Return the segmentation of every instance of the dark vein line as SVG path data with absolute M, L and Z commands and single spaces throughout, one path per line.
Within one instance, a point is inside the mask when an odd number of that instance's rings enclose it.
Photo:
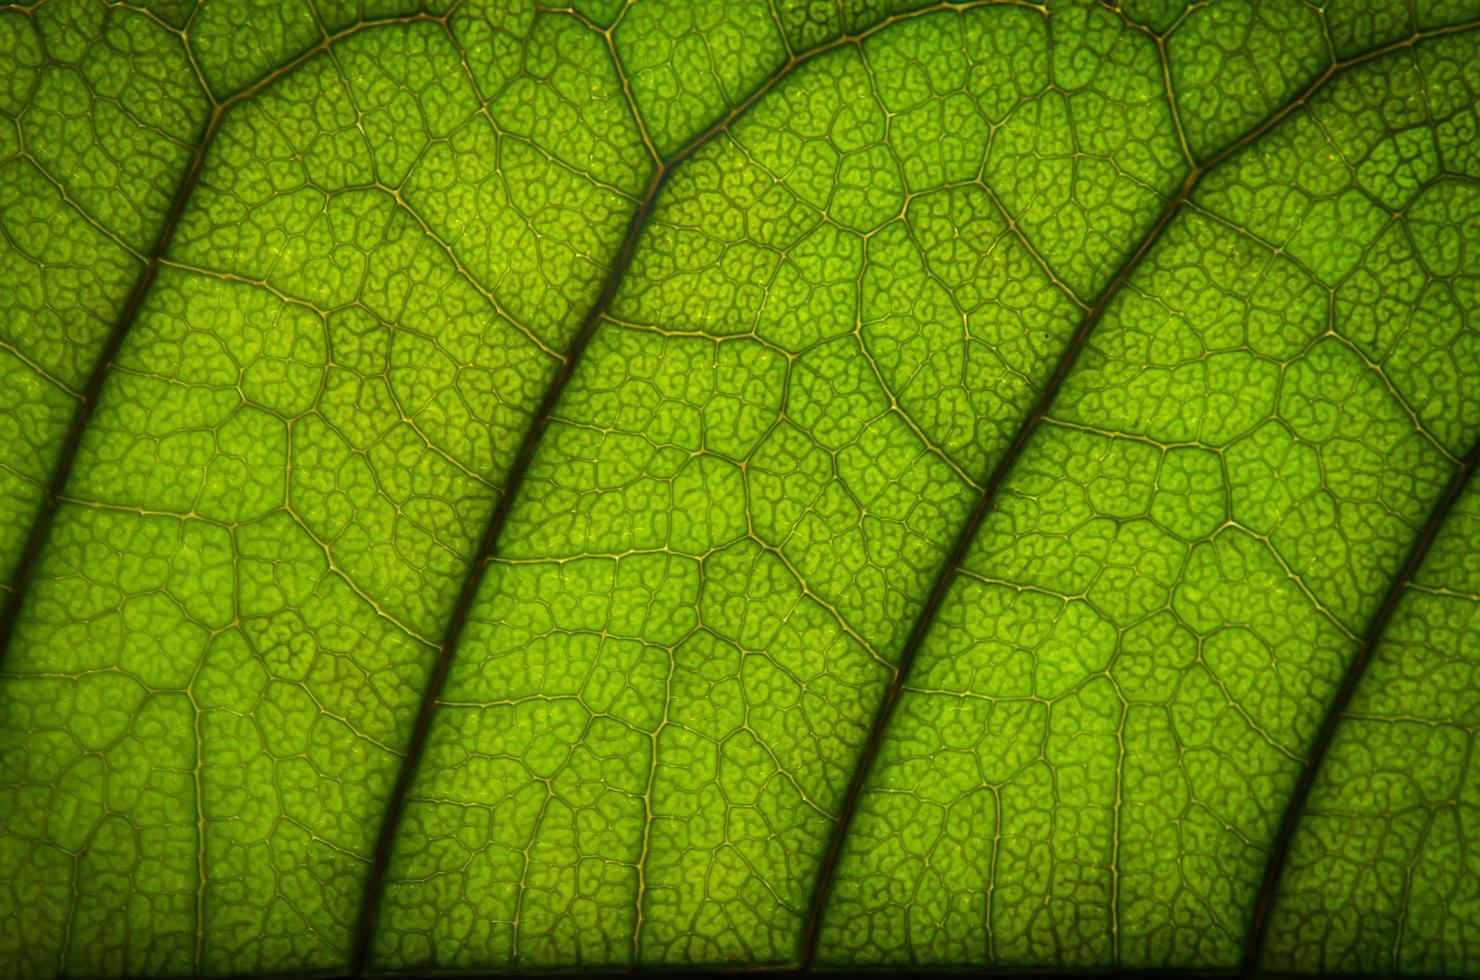
M 350 967 L 352 977 L 364 974 L 373 938 L 391 850 L 432 724 L 432 720 L 457 647 L 488 565 L 496 553 L 498 541 L 540 440 L 553 415 L 556 406 L 632 258 L 638 237 L 670 170 L 659 169 L 654 175 L 628 229 L 602 288 L 540 402 L 506 478 L 505 485 L 490 516 L 451 611 L 437 657 L 427 681 L 407 746 L 382 818 L 359 913 Z
M 10 582 L 10 589 L 0 610 L 0 664 L 9 648 L 34 571 L 56 514 L 56 508 L 71 476 L 78 449 L 107 377 L 160 266 L 160 260 L 173 237 L 204 157 L 221 119 L 221 108 L 215 108 L 204 130 L 178 189 L 151 248 L 144 266 L 110 331 L 86 384 L 78 396 L 78 406 L 68 427 L 50 479 Z
M 372 855 L 352 948 L 349 976 L 363 976 L 367 968 L 392 848 L 450 668 L 487 568 L 497 554 L 498 544 L 542 436 L 550 422 L 561 397 L 623 279 L 660 192 L 678 167 L 731 126 L 800 66 L 830 52 L 859 42 L 897 23 L 943 11 L 961 11 L 987 6 L 1022 6 L 1043 13 L 1026 0 L 943 0 L 937 3 L 883 19 L 859 32 L 841 35 L 800 55 L 792 56 L 766 78 L 745 99 L 656 167 L 600 290 L 540 402 L 504 481 L 504 488 L 488 520 L 453 607 L 383 816 Z
M 218 105 L 209 119 L 145 263 L 108 336 L 91 373 L 79 396 L 79 404 L 69 425 L 40 508 L 32 524 L 0 613 L 0 663 L 8 649 L 36 564 L 45 542 L 60 499 L 68 481 L 84 431 L 98 402 L 100 392 L 142 303 L 149 290 L 195 183 L 201 165 L 219 125 L 221 110 Z
M 825 899 L 868 772 L 880 745 L 912 664 L 979 525 L 992 508 L 1007 476 L 1047 411 L 1091 333 L 1112 300 L 1151 247 L 1158 240 L 1194 186 L 1201 171 L 1193 171 L 1084 316 L 1079 327 L 1043 389 L 1006 450 L 986 480 L 937 575 L 901 651 L 893 678 L 876 713 L 852 776 L 820 868 L 802 939 L 800 969 L 805 972 L 812 968 Z
M 1480 20 L 1420 33 L 1332 64 L 1289 101 L 1205 161 L 1192 167 L 1178 190 L 1128 258 L 1118 268 L 1084 318 L 1045 386 L 987 479 L 937 576 L 901 651 L 893 677 L 877 711 L 850 780 L 819 871 L 801 941 L 800 972 L 809 972 L 813 967 L 823 911 L 835 877 L 837 864 L 864 786 L 913 663 L 980 524 L 992 509 L 1008 475 L 1048 410 L 1081 351 L 1109 305 L 1185 203 L 1205 175 L 1265 135 L 1307 102 L 1334 77 L 1351 67 L 1412 46 L 1420 40 L 1480 27 Z
M 1477 439 L 1430 512 L 1426 522 L 1372 620 L 1356 653 L 1348 665 L 1315 737 L 1285 810 L 1269 855 L 1255 904 L 1244 952 L 1243 976 L 1251 976 L 1258 968 L 1279 883 L 1313 786 L 1352 698 L 1403 597 L 1454 505 L 1462 494 L 1480 460 L 1480 438 Z
M 414 14 L 364 20 L 329 36 L 243 90 L 215 104 L 196 144 L 142 268 L 104 343 L 88 379 L 78 395 L 79 402 L 63 441 L 40 507 L 15 568 L 3 605 L 0 609 L 0 665 L 4 662 L 31 580 L 77 456 L 85 430 L 97 406 L 103 388 L 171 244 L 176 229 L 196 186 L 202 165 L 227 113 L 235 106 L 253 97 L 346 37 L 378 26 L 445 20 L 441 15 Z

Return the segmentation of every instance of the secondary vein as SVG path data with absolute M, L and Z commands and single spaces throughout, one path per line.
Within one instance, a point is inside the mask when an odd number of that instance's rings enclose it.
M 1275 128 L 1338 75 L 1352 67 L 1407 48 L 1427 38 L 1462 32 L 1480 25 L 1480 20 L 1418 33 L 1331 64 L 1294 97 L 1206 160 L 1192 166 L 1186 178 L 1126 260 L 1119 266 L 1084 316 L 1053 372 L 1004 453 L 992 469 L 937 575 L 900 653 L 895 672 L 876 713 L 847 788 L 820 867 L 801 941 L 799 971 L 809 972 L 814 964 L 823 910 L 836 873 L 837 864 L 868 775 L 919 649 L 982 521 L 993 508 L 1002 487 L 1032 435 L 1046 415 L 1085 344 L 1113 300 L 1195 190 L 1204 176 Z
M 1242 975 L 1249 976 L 1258 969 L 1278 886 L 1288 859 L 1290 849 L 1318 774 L 1352 698 L 1403 597 L 1450 512 L 1464 490 L 1480 461 L 1480 437 L 1455 471 L 1414 542 L 1403 565 L 1387 591 L 1356 652 L 1348 664 L 1307 755 L 1287 804 L 1266 864 L 1245 943 Z
M 429 21 L 443 23 L 444 16 L 420 13 L 363 20 L 339 32 L 325 35 L 321 41 L 229 98 L 217 102 L 207 91 L 213 107 L 197 141 L 150 250 L 143 256 L 144 264 L 107 336 L 85 385 L 77 394 L 79 402 L 66 432 L 35 520 L 33 520 L 0 611 L 0 665 L 4 662 L 33 575 L 73 467 L 85 431 L 97 405 L 101 392 L 165 258 L 180 220 L 197 184 L 202 165 L 226 115 L 235 107 L 252 98 L 343 39 L 374 27 Z

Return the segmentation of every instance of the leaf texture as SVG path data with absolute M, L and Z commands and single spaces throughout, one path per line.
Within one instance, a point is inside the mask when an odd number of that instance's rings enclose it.
M 0 6 L 0 488 L 0 974 L 19 977 L 743 967 L 769 973 L 923 966 L 1241 972 L 1480 975 L 1480 782 L 1470 773 L 1480 685 L 1480 165 L 1480 7 L 1471 0 L 1058 3 L 889 0 L 456 0 L 419 6 L 412 0 L 48 0 Z

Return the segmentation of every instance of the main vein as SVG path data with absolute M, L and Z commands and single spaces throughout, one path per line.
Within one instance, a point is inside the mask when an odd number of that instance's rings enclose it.
M 1249 976 L 1257 971 L 1278 886 L 1316 778 L 1333 742 L 1334 735 L 1390 622 L 1435 538 L 1480 462 L 1480 438 L 1476 440 L 1430 512 L 1399 573 L 1392 582 L 1344 674 L 1313 741 L 1287 804 L 1266 864 L 1245 944 L 1242 974 Z
M 180 220 L 192 196 L 205 159 L 226 115 L 236 106 L 252 98 L 343 39 L 375 27 L 431 21 L 445 24 L 445 16 L 418 13 L 362 20 L 341 31 L 325 35 L 321 41 L 249 86 L 224 100 L 212 100 L 212 110 L 192 150 L 191 158 L 175 189 L 166 214 L 135 281 L 108 334 L 87 381 L 79 393 L 79 403 L 67 429 L 35 520 L 31 525 L 0 613 L 0 666 L 4 662 L 31 581 L 80 448 L 83 435 L 96 408 L 105 383 L 132 328 L 169 249 Z
M 1129 256 L 1119 266 L 1086 313 L 1055 368 L 1007 448 L 989 474 L 934 581 L 898 657 L 896 669 L 874 718 L 847 788 L 818 873 L 801 940 L 800 972 L 810 971 L 816 955 L 822 917 L 844 843 L 865 784 L 910 671 L 932 623 L 982 521 L 992 511 L 1004 483 L 1039 424 L 1043 421 L 1072 367 L 1107 308 L 1189 198 L 1205 175 L 1268 133 L 1347 68 L 1408 48 L 1423 39 L 1468 30 L 1480 25 L 1480 20 L 1415 34 L 1332 64 L 1311 81 L 1301 92 L 1206 160 L 1196 163 Z

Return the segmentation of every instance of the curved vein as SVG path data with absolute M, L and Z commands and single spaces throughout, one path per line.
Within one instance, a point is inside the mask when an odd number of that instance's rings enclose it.
M 1279 883 L 1314 783 L 1354 694 L 1402 598 L 1444 522 L 1480 462 L 1480 438 L 1477 439 L 1431 510 L 1400 571 L 1392 582 L 1370 624 L 1357 651 L 1348 664 L 1309 750 L 1287 804 L 1267 860 L 1245 943 L 1243 975 L 1248 976 L 1258 968 Z
M 1358 65 L 1410 47 L 1423 40 L 1480 28 L 1479 20 L 1417 33 L 1328 66 L 1291 99 L 1205 161 L 1193 166 L 1177 191 L 1126 260 L 1118 268 L 1084 317 L 1052 374 L 1006 450 L 989 475 L 934 582 L 898 658 L 895 673 L 879 707 L 858 760 L 822 860 L 802 938 L 799 969 L 805 973 L 813 967 L 822 916 L 841 852 L 873 761 L 878 752 L 912 664 L 982 521 L 992 510 L 1002 488 L 1030 438 L 1046 416 L 1075 361 L 1109 305 L 1188 200 L 1204 176 L 1278 126 L 1285 118 L 1304 106 L 1335 77 Z
M 135 321 L 170 246 L 174 233 L 196 186 L 202 165 L 226 115 L 236 106 L 252 98 L 346 38 L 376 27 L 431 21 L 441 23 L 448 15 L 413 14 L 363 20 L 341 31 L 329 35 L 245 89 L 213 105 L 150 250 L 144 258 L 144 265 L 108 334 L 87 381 L 78 394 L 80 401 L 66 432 L 45 493 L 22 550 L 0 611 L 0 665 L 6 655 L 36 566 L 80 448 L 82 437 L 97 405 L 104 384 Z

